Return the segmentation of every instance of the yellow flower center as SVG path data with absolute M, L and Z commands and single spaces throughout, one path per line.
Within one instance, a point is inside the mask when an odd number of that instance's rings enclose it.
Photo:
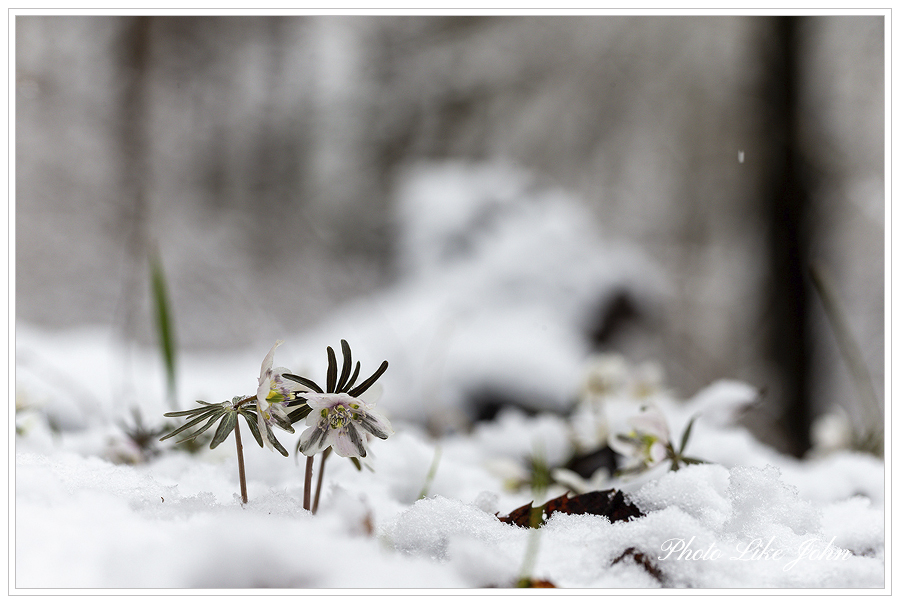
M 332 429 L 338 429 L 349 423 L 350 419 L 351 419 L 350 414 L 343 405 L 338 405 L 331 409 L 329 416 L 329 424 Z

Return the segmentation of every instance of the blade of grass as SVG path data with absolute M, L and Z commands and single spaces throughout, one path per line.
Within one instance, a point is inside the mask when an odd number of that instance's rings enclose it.
M 435 449 L 433 459 L 425 480 L 423 487 L 417 499 L 424 499 L 427 495 L 436 474 L 440 459 L 442 450 L 440 444 L 438 444 Z
M 862 354 L 849 326 L 846 313 L 839 302 L 835 288 L 826 270 L 822 266 L 813 265 L 810 269 L 813 283 L 822 302 L 830 324 L 837 340 L 840 351 L 850 371 L 863 415 L 867 424 L 865 432 L 872 433 L 879 433 L 883 431 L 883 412 L 878 402 L 872 380 Z
M 166 279 L 159 253 L 154 253 L 151 259 L 151 281 L 155 321 L 159 342 L 160 350 L 167 376 L 167 392 L 171 408 L 176 407 L 176 347 L 172 314 Z

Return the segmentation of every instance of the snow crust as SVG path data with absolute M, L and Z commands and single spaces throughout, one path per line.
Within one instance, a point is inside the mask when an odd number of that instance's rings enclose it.
M 342 459 L 328 460 L 323 500 L 315 517 L 302 510 L 302 469 L 291 460 L 254 448 L 246 448 L 249 504 L 240 506 L 233 445 L 195 455 L 172 451 L 139 465 L 117 465 L 104 458 L 100 446 L 94 455 L 67 451 L 63 441 L 49 450 L 27 437 L 18 440 L 16 458 L 16 587 L 117 588 L 460 588 L 512 587 L 524 565 L 530 530 L 504 524 L 496 518 L 532 500 L 528 488 L 509 490 L 509 477 L 489 462 L 505 455 L 510 467 L 523 472 L 523 439 L 548 432 L 549 418 L 511 414 L 495 424 L 481 425 L 477 434 L 432 441 L 414 427 L 399 427 L 396 437 L 372 445 L 374 471 L 358 471 Z M 777 467 L 752 458 L 732 468 L 716 464 L 687 467 L 641 483 L 613 480 L 602 486 L 623 488 L 646 516 L 627 522 L 612 523 L 600 516 L 555 514 L 541 529 L 532 575 L 569 588 L 652 588 L 661 587 L 728 588 L 868 588 L 884 586 L 884 508 L 865 495 L 852 495 L 841 481 L 824 486 L 821 475 L 796 472 L 791 484 Z M 831 461 L 853 469 L 858 485 L 872 494 L 880 493 L 884 469 L 865 456 L 844 455 Z M 651 559 L 665 578 L 662 584 L 632 559 L 612 562 L 632 547 Z M 798 559 L 806 547 L 824 550 L 830 545 L 835 553 L 847 552 L 847 560 Z M 692 559 L 678 549 L 665 557 L 672 542 L 683 541 L 689 551 L 722 552 L 716 559 Z M 418 500 L 438 446 L 442 447 L 437 472 L 426 497 Z M 763 549 L 782 554 L 776 559 L 753 559 L 753 553 Z M 349 567 L 341 562 L 348 556 L 361 562 Z M 556 486 L 546 497 L 557 496 L 564 490 Z M 525 429 L 517 434 L 509 430 L 511 423 Z M 815 500 L 803 498 L 801 492 L 814 492 Z

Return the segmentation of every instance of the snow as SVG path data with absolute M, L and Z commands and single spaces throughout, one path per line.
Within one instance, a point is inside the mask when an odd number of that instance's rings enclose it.
M 116 465 L 99 458 L 61 452 L 52 455 L 18 452 L 16 462 L 16 587 L 193 588 L 507 587 L 513 585 L 523 561 L 529 530 L 503 524 L 493 514 L 531 500 L 527 491 L 514 497 L 503 489 L 502 481 L 445 447 L 434 483 L 437 494 L 415 501 L 430 464 L 427 445 L 413 430 L 377 445 L 376 471 L 359 473 L 349 464 L 329 459 L 325 497 L 315 518 L 301 509 L 302 474 L 292 461 L 276 456 L 248 456 L 250 501 L 243 509 L 238 502 L 233 459 L 172 453 L 140 466 Z M 861 495 L 820 505 L 800 498 L 796 487 L 783 482 L 774 466 L 726 468 L 712 464 L 670 472 L 632 492 L 633 501 L 648 515 L 627 523 L 611 523 L 603 517 L 554 515 L 542 529 L 534 574 L 564 588 L 659 587 L 658 582 L 630 562 L 611 563 L 630 546 L 664 557 L 661 545 L 669 539 L 693 540 L 693 547 L 707 550 L 714 545 L 724 556 L 716 560 L 665 559 L 656 562 L 671 587 L 880 587 L 884 580 L 884 510 Z M 856 552 L 847 560 L 801 560 L 790 572 L 783 570 L 809 540 L 821 547 L 833 538 L 834 546 Z M 785 552 L 781 560 L 733 560 L 752 539 L 775 540 L 769 548 Z M 363 562 L 352 571 L 337 563 L 349 553 Z M 877 485 L 882 476 L 870 471 L 867 479 Z M 366 522 L 374 526 L 374 535 L 367 534 Z
M 16 332 L 15 588 L 244 588 L 372 588 L 512 588 L 524 572 L 562 588 L 883 588 L 885 584 L 885 468 L 882 459 L 841 449 L 806 460 L 787 458 L 757 441 L 735 421 L 759 396 L 754 386 L 724 379 L 685 399 L 668 390 L 659 365 L 633 362 L 617 354 L 591 355 L 582 335 L 586 319 L 612 293 L 625 290 L 651 308 L 666 285 L 635 251 L 603 244 L 564 193 L 542 190 L 510 168 L 470 168 L 455 164 L 414 170 L 401 190 L 397 216 L 410 230 L 402 237 L 407 279 L 335 310 L 332 320 L 310 333 L 285 335 L 275 363 L 323 382 L 326 347 L 347 338 L 365 376 L 389 359 L 376 409 L 390 419 L 396 433 L 385 441 L 373 440 L 363 471 L 333 454 L 327 461 L 321 504 L 315 517 L 302 509 L 304 464 L 258 447 L 242 423 L 249 502 L 241 506 L 233 436 L 215 450 L 186 451 L 158 441 L 156 454 L 139 449 L 123 432 L 138 408 L 145 425 L 160 427 L 167 408 L 162 365 L 154 352 L 119 342 L 110 330 L 86 327 L 53 333 L 20 322 Z M 591 451 L 619 432 L 647 399 L 659 407 L 677 444 L 687 423 L 696 416 L 686 454 L 711 462 L 670 471 L 666 463 L 635 477 L 612 477 L 604 467 L 586 479 L 560 468 L 572 455 Z M 179 401 L 220 401 L 255 391 L 260 362 L 273 342 L 260 342 L 258 348 L 185 354 L 179 360 Z M 553 514 L 539 530 L 508 525 L 497 519 L 534 500 L 539 504 L 573 490 L 621 489 L 645 516 L 615 523 L 602 516 Z M 472 399 L 488 391 L 520 403 L 522 409 L 506 408 L 491 421 L 473 423 Z M 543 493 L 529 486 L 533 458 L 551 466 L 556 481 Z M 298 436 L 278 431 L 278 439 L 292 452 Z M 464 200 L 451 208 L 441 197 Z

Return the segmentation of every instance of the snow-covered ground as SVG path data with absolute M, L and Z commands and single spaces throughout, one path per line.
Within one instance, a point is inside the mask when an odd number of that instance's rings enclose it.
M 496 519 L 533 500 L 527 481 L 529 456 L 538 453 L 552 466 L 564 463 L 574 450 L 579 424 L 551 412 L 531 417 L 511 410 L 469 432 L 433 439 L 415 424 L 394 420 L 394 436 L 370 444 L 372 470 L 359 471 L 339 457 L 329 458 L 320 512 L 314 518 L 302 509 L 302 464 L 256 446 L 243 430 L 250 502 L 241 507 L 233 441 L 194 454 L 168 449 L 144 461 L 114 421 L 127 418 L 126 410 L 90 414 L 84 427 L 50 432 L 55 397 L 42 398 L 42 389 L 20 382 L 20 402 L 29 406 L 16 416 L 23 433 L 16 441 L 15 587 L 222 588 L 309 588 L 364 587 L 473 588 L 513 586 L 525 567 L 531 530 L 508 525 Z M 597 475 L 592 489 L 620 488 L 647 515 L 629 522 L 610 523 L 605 517 L 555 515 L 538 531 L 539 537 L 530 575 L 562 587 L 834 587 L 867 588 L 884 586 L 884 465 L 879 459 L 843 451 L 805 463 L 784 458 L 753 440 L 743 429 L 717 426 L 700 418 L 693 429 L 687 453 L 714 462 L 669 472 L 663 466 L 629 482 Z M 656 400 L 678 435 L 684 422 L 685 406 L 659 393 Z M 629 547 L 655 559 L 662 583 L 630 558 L 613 564 Z M 704 557 L 696 560 L 663 549 L 679 541 Z M 830 544 L 847 559 L 815 559 Z M 560 496 L 571 483 L 562 478 L 544 497 Z M 390 393 L 386 391 L 378 408 L 390 415 Z M 246 367 L 248 390 L 252 390 L 255 367 Z M 753 559 L 763 548 L 778 559 Z M 619 397 L 614 404 L 624 408 L 637 401 Z M 290 447 L 297 437 L 281 438 Z M 101 375 L 104 359 L 96 360 Z
M 156 353 L 118 342 L 109 330 L 88 328 L 52 333 L 19 323 L 16 336 L 15 539 L 14 588 L 510 588 L 524 575 L 563 588 L 883 588 L 885 584 L 885 470 L 883 460 L 842 449 L 801 461 L 785 457 L 758 442 L 733 419 L 757 394 L 753 386 L 724 380 L 682 400 L 668 390 L 661 370 L 614 355 L 592 356 L 583 337 L 585 321 L 607 297 L 624 290 L 649 307 L 665 286 L 633 251 L 604 247 L 563 194 L 535 191 L 520 174 L 494 169 L 478 174 L 454 166 L 412 177 L 398 209 L 409 229 L 404 237 L 408 280 L 338 309 L 315 333 L 285 334 L 275 363 L 324 383 L 326 348 L 347 339 L 366 376 L 388 359 L 376 409 L 392 420 L 394 435 L 369 443 L 368 467 L 361 471 L 333 454 L 327 462 L 321 505 L 315 517 L 303 510 L 303 463 L 258 447 L 242 424 L 249 502 L 241 505 L 233 435 L 217 448 L 190 452 L 152 439 L 159 451 L 141 451 L 125 433 L 137 408 L 145 426 L 161 428 L 166 410 L 165 378 Z M 612 477 L 604 467 L 585 478 L 561 468 L 576 454 L 593 451 L 630 428 L 629 422 L 649 400 L 663 415 L 676 448 L 691 417 L 697 417 L 684 455 L 712 462 L 669 471 L 668 462 L 632 477 Z M 258 349 L 184 355 L 179 358 L 178 408 L 189 408 L 195 399 L 217 402 L 256 392 L 260 364 L 273 341 L 260 341 Z M 603 489 L 620 489 L 645 515 L 623 522 L 592 514 L 554 514 L 538 529 L 509 525 L 497 519 L 534 500 Z M 493 421 L 473 423 L 472 398 L 481 392 L 498 393 L 532 411 L 505 409 Z M 533 459 L 550 467 L 553 483 L 544 492 L 532 489 Z M 452 204 L 416 187 L 431 184 L 459 203 Z M 276 431 L 280 441 L 292 452 L 298 436 Z

